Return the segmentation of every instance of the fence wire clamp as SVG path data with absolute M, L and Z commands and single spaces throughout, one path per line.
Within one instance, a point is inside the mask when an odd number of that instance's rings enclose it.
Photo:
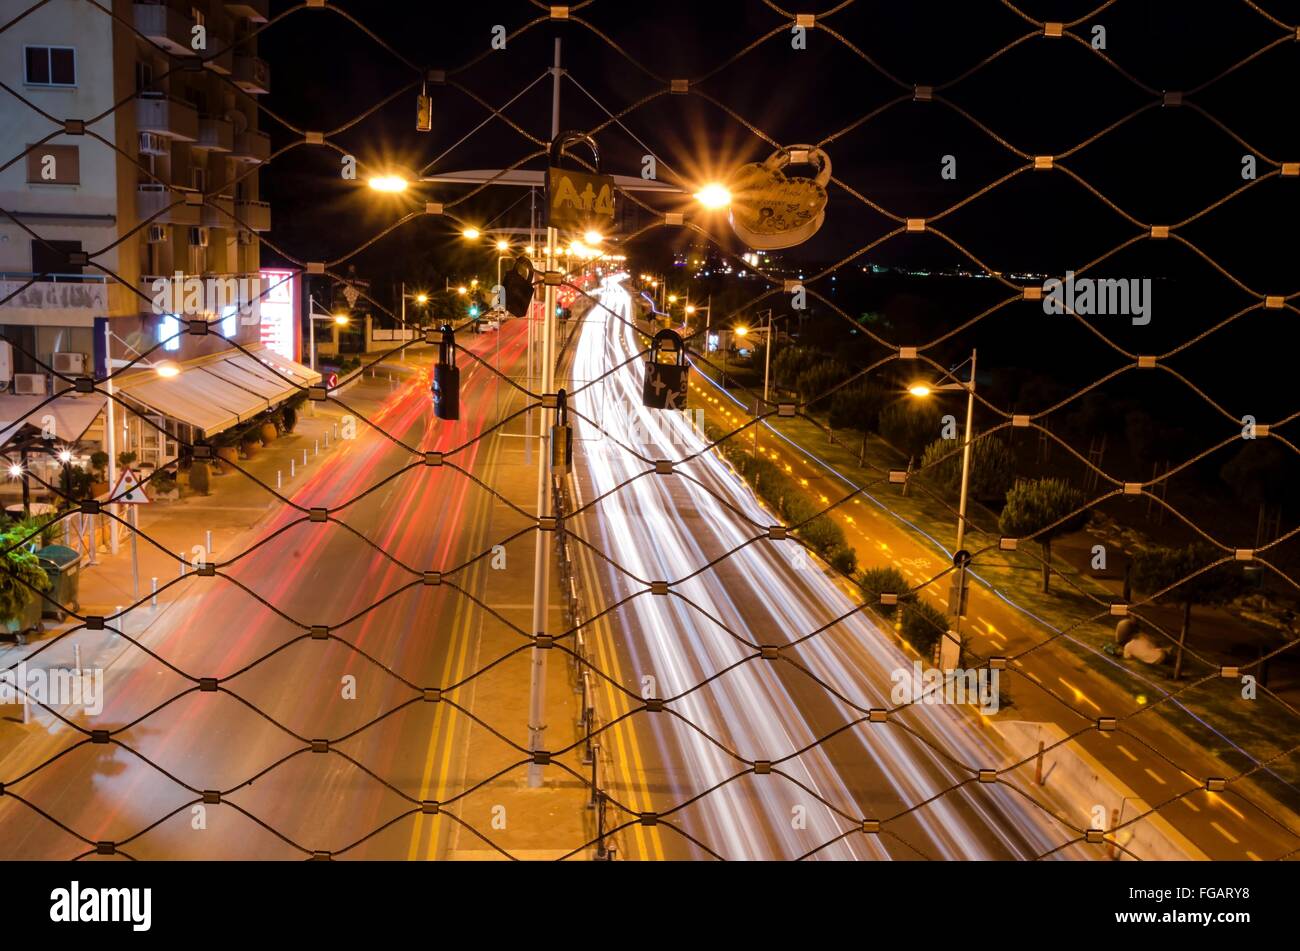
M 999 671 L 1006 670 L 1008 665 L 1008 659 L 1004 656 L 994 656 L 989 658 L 989 666 L 990 670 Z
M 543 393 L 541 399 L 541 405 L 543 409 L 556 409 L 558 405 L 558 393 Z
M 64 127 L 64 134 L 69 135 L 85 135 L 85 119 L 65 119 L 63 123 Z
M 879 604 L 883 606 L 890 606 L 897 605 L 899 602 L 897 593 L 889 592 L 882 592 L 879 597 Z
M 1033 168 L 1036 170 L 1050 170 L 1054 168 L 1054 156 L 1050 155 L 1034 155 Z
M 861 825 L 861 831 L 865 834 L 878 834 L 881 830 L 881 821 L 877 819 L 863 819 Z
M 564 276 L 562 272 L 553 270 L 549 270 L 542 273 L 543 286 L 561 286 L 564 282 Z
M 685 224 L 684 214 L 680 212 L 670 212 L 664 214 L 664 224 L 667 226 L 681 226 Z
M 325 264 L 322 262 L 308 262 L 306 265 L 306 273 L 310 275 L 321 275 L 325 274 Z
M 212 448 L 209 444 L 197 443 L 192 448 L 192 458 L 195 460 L 210 460 L 212 457 Z
M 1150 238 L 1155 239 L 1168 239 L 1170 234 L 1170 230 L 1168 225 L 1152 225 L 1149 234 Z
M 1285 305 L 1285 300 L 1283 296 L 1279 295 L 1266 295 L 1264 303 L 1265 309 L 1283 309 Z
M 1118 617 L 1128 616 L 1129 612 L 1129 605 L 1126 603 L 1113 603 L 1109 605 L 1109 612 L 1110 616 L 1120 616 Z
M 868 722 L 873 723 L 884 723 L 888 721 L 888 710 L 883 708 L 870 708 L 868 715 Z
M 322 507 L 313 507 L 309 509 L 309 521 L 315 523 L 323 523 L 328 521 L 329 515 L 329 509 Z
M 187 322 L 187 334 L 194 336 L 207 336 L 210 332 L 210 325 L 205 319 L 192 319 Z
M 430 570 L 426 570 L 423 574 L 422 580 L 424 585 L 433 586 L 439 586 L 442 582 L 442 575 L 441 571 Z
M 670 475 L 674 473 L 673 462 L 667 459 L 655 460 L 654 467 L 655 474 L 666 475 Z
M 1227 778 L 1217 777 L 1211 777 L 1206 779 L 1205 784 L 1206 791 L 1211 792 L 1221 792 L 1225 790 L 1227 785 Z
M 997 769 L 978 769 L 978 782 L 985 784 L 997 783 Z
M 1300 162 L 1283 162 L 1281 168 L 1281 175 L 1284 177 L 1300 177 Z
M 89 266 L 89 253 L 82 251 L 73 251 L 68 253 L 67 259 L 70 266 L 77 267 L 84 267 Z
M 422 814 L 431 815 L 435 815 L 439 813 L 440 809 L 440 802 L 432 800 L 423 800 L 421 803 L 421 810 Z
M 429 688 L 424 688 L 422 692 L 422 698 L 424 702 L 434 703 L 438 703 L 442 701 L 442 688 L 431 687 Z
M 1234 552 L 1234 559 L 1238 561 L 1253 561 L 1255 558 L 1255 549 L 1236 549 Z
M 1220 670 L 1220 677 L 1226 679 L 1239 679 L 1241 675 L 1239 667 L 1233 666 L 1223 666 Z
M 308 630 L 311 639 L 321 640 L 328 639 L 330 632 L 330 628 L 325 625 L 313 625 Z
M 638 815 L 639 824 L 643 826 L 655 826 L 658 824 L 659 814 L 655 812 L 643 812 Z
M 915 346 L 899 346 L 898 360 L 915 360 L 918 356 L 918 348 Z
M 539 529 L 543 531 L 556 531 L 558 526 L 558 519 L 554 516 L 542 516 L 537 519 Z
M 1031 424 L 1031 419 L 1029 415 L 1023 414 L 1016 414 L 1012 416 L 1012 426 L 1018 428 L 1028 428 Z
M 1143 483 L 1123 483 L 1123 494 L 1128 495 L 1139 495 L 1143 494 Z
M 914 85 L 913 96 L 913 101 L 924 102 L 928 102 L 933 100 L 933 87 L 930 85 Z
M 1141 369 L 1146 369 L 1155 368 L 1157 363 L 1157 357 L 1152 355 L 1139 355 L 1137 359 L 1137 367 Z
M 423 462 L 425 466 L 436 467 L 444 464 L 443 452 L 433 451 L 426 451 L 423 456 Z
M 440 202 L 426 202 L 424 208 L 424 213 L 427 215 L 440 216 L 444 214 L 444 205 Z
M 110 731 L 106 729 L 96 729 L 91 731 L 91 740 L 92 744 L 104 745 L 110 743 Z
M 325 850 L 314 850 L 312 854 L 311 861 L 323 861 L 327 862 L 332 861 L 332 852 Z
M 768 527 L 768 539 L 775 540 L 779 541 L 788 539 L 788 530 L 786 526 L 776 525 Z
M 90 393 L 94 392 L 94 382 L 93 378 L 87 377 L 77 377 L 74 381 L 73 388 L 76 393 Z
M 202 799 L 203 803 L 208 805 L 221 804 L 221 793 L 217 790 L 204 790 L 202 794 Z
M 218 688 L 218 679 L 215 677 L 201 677 L 198 684 L 200 692 L 217 692 Z
M 541 650 L 548 650 L 553 648 L 555 639 L 553 635 L 542 634 L 540 633 L 534 636 L 534 647 Z
M 433 68 L 435 69 L 428 69 L 426 73 L 426 81 L 431 84 L 442 85 L 446 83 L 446 69 Z
M 1012 551 L 1017 550 L 1019 538 L 1011 537 L 999 537 L 999 550 L 1006 551 Z
M 684 95 L 688 93 L 689 89 L 689 80 L 685 79 L 672 79 L 670 82 L 670 94 L 679 95 Z
M 926 231 L 926 219 L 922 218 L 906 218 L 906 231 L 913 233 L 922 232 Z
M 784 402 L 777 405 L 777 413 L 778 417 L 793 418 L 797 413 L 797 408 L 795 403 Z
M 779 659 L 781 649 L 779 645 L 764 645 L 760 647 L 760 659 L 772 661 Z
M 769 760 L 759 760 L 754 762 L 753 767 L 753 772 L 758 775 L 766 775 L 772 773 L 772 762 Z
M 105 629 L 105 618 L 102 616 L 87 616 L 85 620 L 85 629 L 91 631 Z
M 328 753 L 330 748 L 330 741 L 327 739 L 314 739 L 310 741 L 310 751 L 313 753 Z
M 1041 300 L 1043 296 L 1043 291 L 1042 287 L 1036 286 L 1022 288 L 1022 299 L 1034 301 Z
M 1168 91 L 1163 94 L 1162 105 L 1168 107 L 1177 107 L 1183 105 L 1183 93 L 1180 91 Z
M 325 401 L 329 395 L 326 387 L 322 385 L 313 385 L 308 388 L 308 399 L 311 401 Z
M 1117 717 L 1099 717 L 1096 722 L 1097 728 L 1099 732 L 1113 732 L 1117 730 L 1118 724 Z
M 112 855 L 116 854 L 115 842 L 110 841 L 97 841 L 96 846 L 96 854 L 101 855 Z
M 889 470 L 888 477 L 888 481 L 893 484 L 901 484 L 906 483 L 909 474 L 904 470 Z
M 663 712 L 664 708 L 664 700 L 661 698 L 646 698 L 644 702 L 645 706 L 644 708 L 646 712 L 655 713 Z
M 325 140 L 324 133 L 317 131 L 308 131 L 304 133 L 304 143 L 308 145 L 323 145 Z
M 1046 22 L 1044 25 L 1044 36 L 1054 38 L 1062 37 L 1064 32 L 1064 24 L 1061 22 Z
M 651 581 L 650 588 L 650 594 L 658 596 L 666 596 L 669 592 L 669 585 L 667 581 L 659 580 L 661 581 Z
M 1254 428 L 1254 435 L 1258 438 L 1268 437 L 1271 432 L 1271 424 L 1256 424 Z
M 1096 828 L 1090 828 L 1085 831 L 1085 841 L 1090 844 L 1102 844 L 1104 841 L 1104 830 Z
M 80 501 L 80 514 L 87 515 L 97 515 L 101 514 L 101 504 L 99 500 L 93 499 L 84 499 Z
M 805 14 L 796 14 L 795 19 L 795 26 L 800 28 L 811 29 L 815 27 L 816 14 L 803 13 Z
M 532 752 L 532 761 L 533 765 L 539 765 L 544 766 L 551 765 L 551 761 L 552 753 L 548 751 L 537 750 Z
M 196 566 L 196 575 L 203 577 L 212 577 L 216 575 L 216 567 L 214 563 L 203 562 Z
M 566 20 L 569 18 L 570 8 L 566 5 L 552 5 L 550 8 L 550 18 L 554 20 Z

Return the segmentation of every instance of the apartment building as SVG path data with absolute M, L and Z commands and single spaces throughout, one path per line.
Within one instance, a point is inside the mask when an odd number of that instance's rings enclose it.
M 231 339 L 250 349 L 263 347 L 263 327 L 247 314 L 247 289 L 256 291 L 260 268 L 259 233 L 270 229 L 271 209 L 259 196 L 259 168 L 270 156 L 270 138 L 259 129 L 257 99 L 271 90 L 271 69 L 257 54 L 256 28 L 267 19 L 269 0 L 105 0 L 113 15 L 84 0 L 48 0 L 0 33 L 0 69 L 5 83 L 31 104 L 0 92 L 0 148 L 6 159 L 35 144 L 24 158 L 0 172 L 0 276 L 0 329 L 13 344 L 0 357 L 0 434 L 19 421 L 19 396 L 36 404 L 70 385 L 52 376 L 41 364 L 71 376 L 97 374 L 147 353 L 147 360 L 118 379 L 118 391 L 155 424 L 119 411 L 117 445 L 156 465 L 176 457 L 179 443 L 210 436 L 266 410 L 294 392 L 265 367 L 306 379 L 294 361 L 265 348 L 256 361 L 230 348 Z M 157 279 L 173 281 L 178 275 L 245 291 L 221 311 L 155 312 Z M 0 22 L 9 22 L 33 6 L 29 0 L 0 0 Z M 216 322 L 212 335 L 176 335 L 193 316 Z M 62 439 L 93 441 L 104 420 L 98 416 L 86 433 L 60 432 Z

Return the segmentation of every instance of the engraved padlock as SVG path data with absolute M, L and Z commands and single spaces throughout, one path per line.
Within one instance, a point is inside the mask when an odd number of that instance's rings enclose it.
M 552 474 L 559 476 L 568 474 L 572 465 L 573 451 L 573 432 L 568 420 L 566 389 L 560 389 L 556 395 L 556 421 L 552 427 L 550 436 L 551 468 Z
M 689 379 L 689 366 L 686 362 L 685 345 L 680 335 L 670 329 L 664 329 L 655 334 L 651 344 L 643 386 L 643 405 L 649 408 L 684 410 Z M 675 363 L 659 363 L 660 354 L 669 351 L 675 353 Z M 664 348 L 665 343 L 672 344 L 669 348 Z
M 444 324 L 441 329 L 442 337 L 439 347 L 438 362 L 433 366 L 432 394 L 435 416 L 444 420 L 459 420 L 459 369 L 456 364 L 456 349 L 453 330 L 450 325 Z

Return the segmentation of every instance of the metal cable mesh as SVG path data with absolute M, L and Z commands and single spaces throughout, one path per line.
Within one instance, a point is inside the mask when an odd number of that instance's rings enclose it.
M 511 40 L 558 20 L 590 33 L 660 88 L 622 109 L 589 131 L 593 135 L 622 126 L 622 120 L 655 99 L 674 96 L 696 97 L 716 107 L 758 140 L 779 147 L 778 140 L 701 87 L 712 77 L 737 68 L 747 54 L 803 25 L 860 59 L 864 67 L 899 89 L 897 96 L 867 111 L 846 126 L 824 135 L 816 145 L 832 144 L 903 103 L 919 102 L 950 110 L 1023 164 L 935 214 L 921 219 L 886 206 L 837 177 L 831 186 L 893 224 L 885 233 L 847 253 L 829 267 L 799 282 L 818 303 L 842 318 L 847 329 L 866 334 L 880 350 L 878 359 L 820 395 L 791 404 L 746 390 L 753 406 L 763 406 L 762 413 L 677 459 L 658 461 L 619 439 L 599 421 L 571 408 L 570 413 L 598 432 L 620 452 L 640 461 L 646 468 L 598 496 L 575 504 L 564 485 L 555 486 L 555 520 L 537 518 L 457 461 L 457 457 L 522 415 L 541 410 L 554 395 L 531 391 L 465 347 L 456 347 L 486 372 L 525 396 L 525 407 L 495 421 L 461 445 L 437 454 L 408 444 L 368 418 L 327 387 L 311 388 L 311 400 L 333 403 L 411 455 L 410 463 L 331 509 L 309 507 L 296 502 L 236 464 L 235 469 L 299 515 L 272 534 L 225 561 L 197 566 L 197 573 L 232 584 L 300 632 L 295 638 L 268 650 L 230 676 L 218 678 L 178 667 L 113 623 L 150 600 L 146 597 L 107 618 L 68 613 L 81 622 L 27 654 L 28 660 L 81 630 L 111 630 L 191 685 L 117 730 L 89 730 L 50 707 L 44 708 L 84 738 L 76 745 L 103 744 L 120 747 L 192 796 L 134 834 L 115 842 L 100 842 L 63 823 L 39 803 L 23 797 L 20 783 L 66 754 L 67 750 L 21 775 L 4 777 L 0 792 L 86 844 L 85 855 L 114 854 L 131 857 L 131 843 L 170 818 L 199 803 L 226 803 L 309 858 L 344 856 L 388 826 L 422 813 L 444 815 L 503 854 L 510 854 L 492 841 L 491 831 L 474 825 L 457 813 L 456 807 L 472 793 L 505 775 L 541 763 L 563 771 L 588 789 L 599 810 L 599 831 L 590 841 L 576 842 L 564 857 L 579 856 L 640 825 L 667 829 L 707 855 L 720 858 L 727 856 L 674 819 L 695 803 L 750 775 L 778 777 L 842 819 L 842 832 L 806 851 L 800 858 L 817 856 L 849 836 L 866 834 L 890 839 L 920 857 L 932 857 L 897 832 L 903 820 L 964 789 L 992 783 L 1046 815 L 1059 836 L 1058 844 L 1033 857 L 1046 858 L 1077 845 L 1103 843 L 1136 859 L 1118 835 L 1205 787 L 1172 794 L 1113 828 L 1100 830 L 1083 827 L 1011 780 L 1011 774 L 1032 762 L 1032 757 L 996 770 L 986 764 L 959 761 L 930 734 L 909 724 L 899 713 L 925 699 L 919 696 L 902 705 L 878 706 L 846 693 L 798 656 L 800 647 L 875 606 L 863 601 L 812 630 L 795 633 L 786 644 L 763 643 L 721 618 L 718 612 L 682 593 L 682 584 L 716 568 L 750 546 L 794 542 L 813 552 L 812 546 L 795 534 L 803 526 L 868 494 L 870 490 L 912 481 L 921 469 L 903 476 L 880 468 L 876 479 L 831 501 L 803 522 L 775 527 L 761 522 L 684 467 L 774 417 L 796 417 L 826 431 L 809 407 L 899 361 L 914 361 L 943 374 L 947 368 L 933 357 L 945 342 L 1018 302 L 1039 299 L 1041 288 L 1019 284 L 984 264 L 976 253 L 948 234 L 938 223 L 964 207 L 996 195 L 1001 187 L 1022 175 L 1062 174 L 1133 228 L 1130 238 L 1079 266 L 1074 273 L 1085 274 L 1138 241 L 1178 242 L 1255 301 L 1220 322 L 1158 355 L 1130 352 L 1068 306 L 1067 311 L 1077 324 L 1117 356 L 1118 365 L 1049 407 L 1030 414 L 1018 414 L 975 393 L 982 414 L 1000 421 L 981 430 L 974 442 L 1020 429 L 1040 433 L 1096 475 L 1100 489 L 1076 511 L 1022 541 L 1030 540 L 1113 498 L 1136 495 L 1149 498 L 1222 553 L 1221 558 L 1174 584 L 1128 605 L 1129 612 L 1171 644 L 1179 640 L 1142 609 L 1198 575 L 1236 561 L 1251 560 L 1295 588 L 1298 581 L 1271 560 L 1269 555 L 1300 532 L 1300 525 L 1248 553 L 1232 547 L 1171 505 L 1158 490 L 1175 475 L 1240 438 L 1240 419 L 1168 362 L 1170 358 L 1203 342 L 1220 330 L 1258 310 L 1284 310 L 1296 314 L 1300 291 L 1275 293 L 1253 289 L 1179 232 L 1250 189 L 1263 188 L 1270 179 L 1300 176 L 1300 165 L 1271 158 L 1197 103 L 1194 98 L 1275 47 L 1300 38 L 1300 27 L 1282 22 L 1250 0 L 1241 3 L 1265 22 L 1275 37 L 1243 59 L 1185 92 L 1160 91 L 1143 83 L 1103 51 L 1095 49 L 1076 28 L 1119 1 L 1109 0 L 1087 15 L 1068 22 L 1043 22 L 1006 0 L 1001 4 L 1024 22 L 1024 33 L 980 58 L 977 64 L 959 74 L 927 86 L 904 82 L 880 65 L 860 44 L 836 29 L 834 15 L 856 3 L 846 0 L 817 15 L 793 13 L 768 0 L 762 2 L 774 13 L 773 26 L 696 78 L 683 80 L 659 75 L 650 64 L 641 63 L 584 13 L 596 0 L 557 8 L 532 0 L 540 15 L 517 26 L 508 35 Z M 531 633 L 476 596 L 459 581 L 472 565 L 490 556 L 490 548 L 456 565 L 419 565 L 404 563 L 363 532 L 345 523 L 339 516 L 358 501 L 413 470 L 439 466 L 453 471 L 534 524 L 498 541 L 503 545 L 540 531 L 556 533 L 564 583 L 574 579 L 575 552 L 586 552 L 595 562 L 634 585 L 632 593 L 601 606 L 584 604 L 579 611 L 577 594 L 568 599 L 565 629 L 549 636 Z M 1143 222 L 1116 203 L 1067 164 L 1070 157 L 1162 105 L 1196 111 L 1211 125 L 1254 153 L 1268 170 L 1229 194 L 1171 223 Z M 1078 44 L 1096 58 L 1099 65 L 1130 84 L 1146 98 L 1146 103 L 1056 155 L 1042 155 L 1020 149 L 945 94 L 1028 43 Z M 1173 377 L 1226 420 L 1222 439 L 1148 481 L 1129 483 L 1105 471 L 1046 425 L 1048 417 L 1120 376 L 1154 369 Z M 1006 298 L 985 310 L 962 318 L 955 326 L 929 341 L 890 340 L 863 326 L 818 287 L 838 270 L 889 242 L 905 241 L 919 233 L 935 236 L 1008 291 Z M 299 525 L 312 523 L 340 527 L 400 570 L 410 579 L 343 622 L 324 628 L 312 617 L 293 617 L 230 573 L 230 569 L 278 535 Z M 582 533 L 583 516 L 596 516 L 604 501 L 618 502 L 619 494 L 635 480 L 661 478 L 666 474 L 692 485 L 753 531 L 751 536 L 703 563 L 687 567 L 678 578 L 640 577 L 603 551 L 600 544 Z M 410 698 L 389 708 L 343 736 L 321 739 L 288 728 L 238 694 L 228 681 L 269 660 L 291 645 L 306 640 L 333 640 L 410 691 Z M 345 636 L 342 630 L 402 592 L 439 584 L 518 634 L 518 645 L 503 656 L 491 658 L 458 681 L 439 685 L 417 684 Z M 325 851 L 315 842 L 290 840 L 263 819 L 228 799 L 230 794 L 302 753 L 326 753 L 341 757 L 408 803 L 407 811 L 342 848 Z M 511 766 L 441 802 L 422 800 L 390 782 L 336 745 L 371 729 L 407 707 L 424 702 L 443 703 L 496 738 L 519 757 Z M 205 790 L 186 783 L 131 745 L 130 731 L 161 710 L 196 692 L 229 694 L 299 745 L 298 751 L 272 763 L 226 790 Z M 614 618 L 631 603 L 665 597 L 707 622 L 706 628 L 732 640 L 744 653 L 741 660 L 670 696 L 645 699 L 599 665 L 584 640 L 595 624 Z M 851 713 L 840 723 L 789 752 L 770 751 L 767 759 L 745 754 L 691 721 L 676 708 L 680 701 L 743 668 L 766 663 L 786 665 Z M 587 760 L 597 757 L 592 744 L 608 746 L 615 728 L 629 719 L 659 716 L 676 719 L 683 728 L 695 731 L 734 763 L 734 774 L 652 812 L 638 811 L 617 792 L 570 767 L 559 758 L 584 749 Z M 852 802 L 842 802 L 811 787 L 784 766 L 866 724 L 867 729 L 897 731 L 933 753 L 963 777 L 925 800 L 920 798 L 894 814 L 870 815 Z M 457 700 L 463 690 L 510 658 L 542 647 L 569 656 L 583 695 L 581 735 L 575 742 L 544 752 L 529 750 Z M 346 20 L 415 74 L 413 80 L 327 133 L 301 128 L 250 96 L 260 111 L 300 138 L 272 154 L 269 164 L 293 148 L 320 147 L 347 154 L 332 138 L 373 116 L 386 103 L 416 91 L 427 76 L 426 68 L 410 61 L 365 25 L 365 19 L 332 4 L 312 0 L 274 15 L 251 34 L 280 28 L 297 17 L 333 14 Z M 1185 776 L 1195 775 L 1130 729 L 1129 723 L 1152 709 L 1181 703 L 1179 697 L 1222 676 L 1216 664 L 1187 645 L 1186 656 L 1210 672 L 1193 678 L 1140 709 L 1114 717 L 1090 715 L 1074 697 L 1039 680 L 1019 675 L 1016 685 L 1042 693 L 1078 716 L 1078 726 L 1048 750 L 1099 730 L 1129 738 Z M 469 224 L 458 216 L 458 207 L 489 186 L 483 184 L 452 201 L 403 216 L 335 260 L 311 263 L 263 238 L 269 246 L 303 273 L 319 275 L 354 288 L 379 312 L 396 317 L 363 288 L 351 285 L 339 267 L 418 217 L 433 217 L 457 229 Z M 43 144 L 61 135 L 88 135 L 136 165 L 144 176 L 176 192 L 133 157 L 94 131 L 93 126 L 132 102 L 126 98 L 101 115 L 76 119 L 57 118 L 41 111 L 18 91 L 0 83 L 9 97 L 40 113 L 52 123 L 50 135 L 8 159 L 6 169 Z M 1023 658 L 1065 638 L 1079 627 L 1111 617 L 1112 606 L 1089 591 L 1079 591 L 1095 603 L 1097 611 L 1060 630 L 1044 634 L 1036 645 L 1017 653 L 994 657 L 974 656 L 978 666 L 1016 677 Z M 570 396 L 598 387 L 646 358 L 647 325 L 612 311 L 580 285 L 566 280 L 564 285 L 591 302 L 592 312 L 633 329 L 644 346 L 594 379 L 574 383 Z M 508 166 L 516 170 L 546 154 L 546 143 L 511 120 L 458 79 L 488 54 L 484 51 L 457 68 L 445 71 L 446 85 L 476 102 L 489 113 L 483 124 L 497 118 L 534 147 Z M 15 349 L 79 392 L 100 392 L 150 427 L 158 427 L 130 403 L 104 389 L 108 380 L 129 371 L 168 343 L 161 339 L 121 369 L 91 378 L 62 375 L 6 336 Z M 1299 841 L 1300 832 L 1250 792 L 1245 781 L 1295 753 L 1293 748 L 1230 776 L 1198 778 L 1218 789 L 1232 789 Z M 626 191 L 620 196 L 650 212 L 653 222 L 625 239 L 628 243 L 659 229 L 684 229 L 712 243 L 710 231 L 687 219 L 673 221 Z M 88 263 L 149 302 L 141 290 L 95 260 L 138 233 L 168 209 L 195 201 L 181 194 L 170 207 L 136 224 L 111 245 L 87 254 Z M 625 710 L 600 722 L 586 699 L 598 681 L 625 700 Z M 1298 454 L 1300 447 L 1279 431 L 1294 420 L 1299 410 L 1260 426 L 1260 432 Z M 746 311 L 788 290 L 790 282 L 767 275 L 751 265 L 770 285 L 736 312 Z M 134 25 L 95 0 L 86 0 L 87 14 L 111 17 L 123 28 L 146 40 Z M 687 336 L 691 359 L 718 372 L 706 349 L 698 346 L 699 331 Z M 177 335 L 219 333 L 218 321 L 191 320 Z M 912 588 L 916 595 L 962 569 L 952 565 Z M 60 517 L 91 512 L 119 518 L 104 507 L 78 502 Z M 248 223 L 202 194 L 202 205 L 216 209 L 237 227 L 246 228 Z M 363 372 L 415 345 L 415 340 L 399 345 L 363 366 Z M 970 552 L 972 569 L 1000 546 L 994 543 Z M 2 213 L 38 242 L 46 239 L 8 211 Z M 917 488 L 958 516 L 948 501 L 917 480 Z M 1260 687 L 1291 717 L 1300 713 L 1265 687 Z M 1241 669 L 1250 669 L 1292 647 L 1289 642 Z M 0 301 L 2 307 L 44 275 L 37 275 Z M 59 485 L 45 484 L 50 493 L 68 499 Z M 777 709 L 751 712 L 751 716 L 779 716 Z M 172 553 L 144 534 L 139 537 L 175 558 Z M 162 593 L 186 579 L 177 577 L 158 590 Z M 965 446 L 959 441 L 945 459 L 960 454 Z M 174 462 L 158 468 L 150 479 L 176 466 Z M 300 391 L 308 389 L 283 376 L 285 383 Z M 2 33 L 21 20 L 22 15 L 0 27 Z M 1048 564 L 1057 579 L 1071 580 Z M 252 353 L 235 341 L 229 341 L 238 351 Z M 718 253 L 739 264 L 724 247 Z M 203 448 L 184 444 L 186 454 Z M 45 593 L 32 589 L 42 600 L 53 600 Z M 258 165 L 243 174 L 256 174 Z

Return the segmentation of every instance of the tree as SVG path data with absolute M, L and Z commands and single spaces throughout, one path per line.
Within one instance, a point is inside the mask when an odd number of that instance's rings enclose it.
M 829 424 L 833 429 L 853 429 L 863 432 L 869 431 L 878 418 L 880 411 L 886 400 L 886 391 L 878 384 L 869 381 L 856 383 L 838 390 L 832 395 L 830 403 Z
M 1084 502 L 1083 493 L 1061 479 L 1046 478 L 1042 479 L 1017 481 L 1007 493 L 1006 502 L 999 518 L 999 528 L 1004 536 L 1019 538 L 1033 536 L 1042 548 L 1042 592 L 1050 592 L 1051 541 L 1054 537 L 1077 530 L 1087 523 L 1087 511 L 1076 512 Z
M 1220 478 L 1230 486 L 1240 501 L 1254 505 L 1281 505 L 1295 479 L 1295 458 L 1292 453 L 1279 449 L 1273 441 L 1247 440 L 1242 447 L 1220 470 Z
M 891 403 L 879 412 L 878 431 L 883 440 L 910 458 L 919 456 L 940 430 L 941 412 L 932 400 L 908 400 Z
M 979 499 L 1000 500 L 1015 482 L 1015 456 L 1001 440 L 991 436 L 976 437 L 971 446 L 970 479 L 969 491 L 972 496 Z M 959 493 L 962 467 L 962 441 L 939 439 L 927 446 L 922 457 L 920 477 L 943 492 L 953 494 Z
M 796 379 L 794 387 L 803 401 L 809 404 L 809 409 L 820 409 L 825 402 L 822 398 L 826 393 L 849 377 L 852 371 L 841 363 L 831 360 L 825 360 L 801 372 Z
M 1177 548 L 1157 546 L 1140 551 L 1134 555 L 1132 574 L 1134 586 L 1149 596 L 1170 589 L 1159 597 L 1162 602 L 1179 604 L 1184 608 L 1176 655 L 1173 678 L 1181 677 L 1184 647 L 1189 632 L 1193 605 L 1206 606 L 1230 601 L 1244 590 L 1245 580 L 1241 573 L 1226 564 L 1198 574 L 1201 569 L 1223 558 L 1223 552 L 1205 543 L 1196 543 L 1190 546 Z

